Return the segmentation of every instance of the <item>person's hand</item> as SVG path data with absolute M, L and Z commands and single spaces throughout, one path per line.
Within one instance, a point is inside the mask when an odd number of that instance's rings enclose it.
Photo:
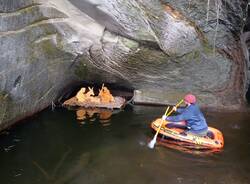
M 166 120 L 167 116 L 165 115 L 163 115 L 162 118 L 162 120 Z
M 174 111 L 177 111 L 177 107 L 175 105 L 173 108 Z

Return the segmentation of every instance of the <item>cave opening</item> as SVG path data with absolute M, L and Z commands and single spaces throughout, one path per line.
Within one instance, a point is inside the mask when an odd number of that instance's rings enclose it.
M 97 96 L 99 92 L 99 91 L 102 87 L 103 83 L 99 83 L 83 82 L 74 82 L 66 87 L 60 94 L 60 95 L 57 99 L 57 103 L 60 104 L 61 104 L 68 99 L 76 95 L 79 90 L 83 87 L 84 87 L 87 89 L 89 88 L 87 87 L 93 88 L 94 92 L 95 95 Z M 128 101 L 132 99 L 134 93 L 134 89 L 132 88 L 123 86 L 118 84 L 110 83 L 104 83 L 105 87 L 107 87 L 110 91 L 113 96 L 117 96 L 122 97 L 126 99 L 126 101 Z

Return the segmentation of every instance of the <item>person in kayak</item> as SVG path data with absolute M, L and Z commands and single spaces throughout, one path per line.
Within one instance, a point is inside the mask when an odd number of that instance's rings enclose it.
M 184 98 L 184 102 L 186 105 L 186 107 L 177 109 L 178 108 L 174 107 L 174 111 L 181 113 L 175 116 L 171 116 L 167 117 L 165 114 L 164 116 L 163 114 L 162 119 L 171 122 L 167 124 L 167 128 L 181 128 L 188 129 L 183 132 L 185 133 L 189 133 L 195 135 L 201 136 L 205 136 L 207 134 L 208 128 L 206 121 L 203 114 L 200 110 L 200 109 L 196 103 L 196 98 L 195 96 L 191 94 L 187 94 Z

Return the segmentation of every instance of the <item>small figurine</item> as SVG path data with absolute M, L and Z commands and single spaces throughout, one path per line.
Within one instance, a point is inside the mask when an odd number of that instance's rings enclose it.
M 98 98 L 99 97 L 101 101 L 101 103 L 110 103 L 115 101 L 114 98 L 106 86 L 105 88 L 103 83 L 101 90 L 99 90 Z
M 81 88 L 78 92 L 76 96 L 77 100 L 77 101 L 82 102 L 86 101 L 85 100 L 85 94 L 86 88 L 82 87 L 84 88 Z

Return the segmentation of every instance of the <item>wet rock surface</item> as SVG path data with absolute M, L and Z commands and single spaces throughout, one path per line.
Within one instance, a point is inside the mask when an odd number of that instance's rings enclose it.
M 244 1 L 239 0 L 232 2 L 222 1 L 219 11 L 219 17 L 217 17 L 218 3 L 210 1 L 208 21 L 207 20 L 207 1 L 164 1 L 142 0 L 116 1 L 104 0 L 100 1 L 88 0 L 51 0 L 47 1 L 39 0 L 0 0 L 0 81 L 0 98 L 1 102 L 0 121 L 0 131 L 15 122 L 43 109 L 55 101 L 65 89 L 78 82 L 100 83 L 108 83 L 136 90 L 134 98 L 135 103 L 171 104 L 177 102 L 186 92 L 192 92 L 198 96 L 201 105 L 226 109 L 237 109 L 244 105 L 248 81 L 246 62 L 240 40 L 241 32 L 244 26 L 245 6 Z

